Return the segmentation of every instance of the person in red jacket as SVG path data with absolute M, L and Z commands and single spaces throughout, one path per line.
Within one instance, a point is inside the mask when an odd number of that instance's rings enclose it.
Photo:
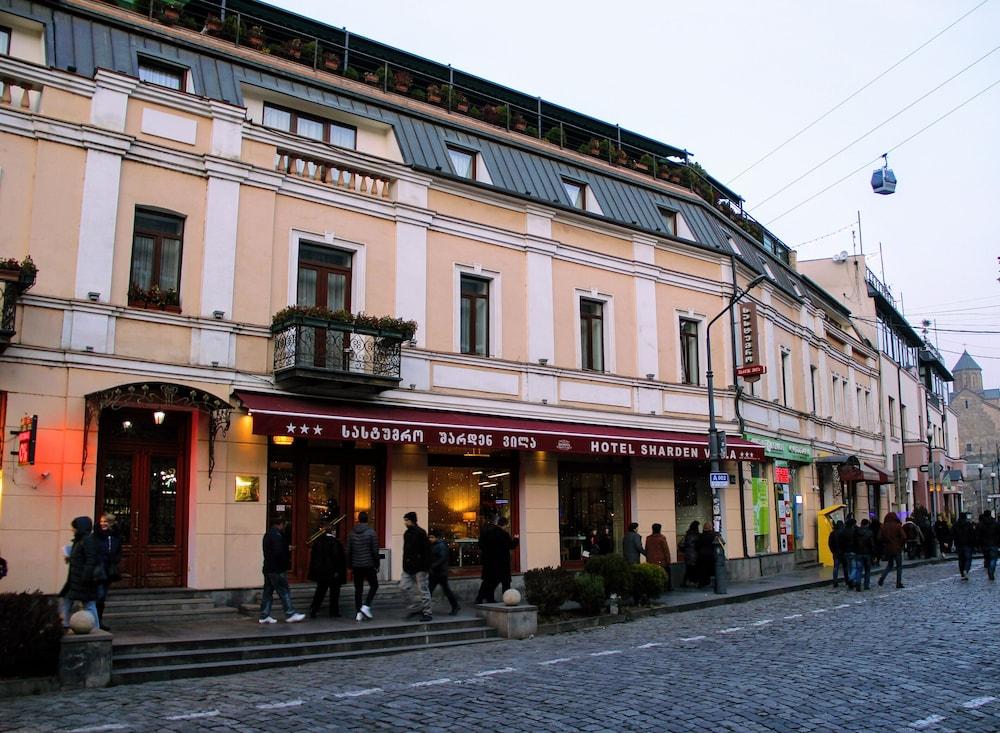
M 660 566 L 665 571 L 667 580 L 667 591 L 673 591 L 670 568 L 671 564 L 671 555 L 669 545 L 664 535 L 661 533 L 662 525 L 655 522 L 652 526 L 652 533 L 645 538 L 645 552 L 647 562 L 653 564 Z
M 903 588 L 902 579 L 902 554 L 906 541 L 906 536 L 901 523 L 895 512 L 888 512 L 880 530 L 880 536 L 884 549 L 884 555 L 887 559 L 886 565 L 879 578 L 878 585 L 883 586 L 886 577 L 895 564 L 896 572 L 896 588 Z

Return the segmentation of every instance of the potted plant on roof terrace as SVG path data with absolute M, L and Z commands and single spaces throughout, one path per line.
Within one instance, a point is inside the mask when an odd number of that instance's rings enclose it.
M 528 124 L 524 116 L 518 113 L 515 113 L 512 119 L 511 125 L 514 130 L 518 132 L 524 132 L 527 130 Z
M 160 17 L 163 22 L 168 25 L 173 25 L 179 20 L 181 11 L 187 0 L 161 0 L 162 6 Z
M 219 15 L 210 12 L 206 17 L 204 24 L 204 29 L 205 33 L 215 36 L 220 35 L 223 27 L 223 23 Z
M 392 86 L 394 90 L 402 94 L 407 94 L 413 83 L 413 75 L 404 70 L 398 70 L 393 73 L 391 78 L 392 82 Z
M 301 38 L 293 38 L 286 41 L 282 46 L 282 53 L 288 58 L 294 60 L 298 60 L 302 57 L 303 42 Z
M 251 25 L 247 32 L 247 44 L 254 49 L 260 50 L 265 45 L 265 32 L 263 27 L 259 25 Z
M 443 98 L 442 95 L 442 91 L 440 85 L 432 84 L 426 88 L 426 100 L 431 103 L 436 104 L 441 104 Z
M 323 64 L 326 69 L 330 71 L 338 71 L 341 65 L 340 54 L 334 51 L 325 51 L 323 54 Z

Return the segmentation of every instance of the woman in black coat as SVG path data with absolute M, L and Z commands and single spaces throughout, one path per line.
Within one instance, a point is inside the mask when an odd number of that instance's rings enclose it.
M 708 586 L 715 573 L 715 540 L 716 534 L 711 524 L 705 524 L 697 542 L 698 588 Z
M 99 625 L 100 619 L 96 605 L 98 580 L 104 575 L 99 563 L 97 543 L 92 531 L 93 523 L 89 517 L 81 516 L 72 521 L 71 526 L 74 531 L 74 537 L 66 560 L 69 566 L 67 580 L 60 593 L 60 607 L 64 628 L 68 628 L 74 601 L 82 602 L 84 609 L 93 614 L 95 627 Z
M 122 544 L 114 514 L 105 513 L 100 517 L 99 525 L 94 534 L 97 543 L 99 563 L 104 572 L 105 579 L 97 584 L 96 604 L 98 615 L 101 620 L 100 629 L 107 631 L 111 631 L 104 621 L 105 613 L 105 604 L 110 584 L 121 579 L 120 566 Z
M 698 559 L 698 548 L 700 533 L 700 525 L 699 521 L 692 521 L 680 545 L 680 553 L 683 557 L 684 563 L 684 574 L 681 585 L 686 588 L 690 584 L 699 586 Z

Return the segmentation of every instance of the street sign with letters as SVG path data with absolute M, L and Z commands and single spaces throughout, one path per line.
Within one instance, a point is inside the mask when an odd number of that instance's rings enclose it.
M 715 489 L 726 488 L 729 484 L 729 474 L 720 472 L 719 473 L 713 472 L 710 475 L 710 488 Z

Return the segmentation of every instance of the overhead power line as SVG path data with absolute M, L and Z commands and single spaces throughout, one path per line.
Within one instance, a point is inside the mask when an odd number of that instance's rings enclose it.
M 848 229 L 850 229 L 856 224 L 853 221 L 831 232 L 800 243 L 796 245 L 791 246 L 791 249 L 796 250 L 805 246 L 835 235 Z
M 886 153 L 893 152 L 977 98 L 1000 84 L 999 79 L 965 100 L 900 142 L 889 148 Z M 865 163 L 811 196 L 788 209 L 766 222 L 765 226 L 769 227 L 774 223 L 788 214 L 816 198 L 861 171 L 869 167 L 882 159 L 880 155 Z
M 893 114 L 823 160 L 753 206 L 749 210 L 754 211 L 771 200 L 847 150 L 919 103 L 955 79 L 999 50 L 1000 44 L 916 99 L 906 105 Z
M 732 178 L 726 183 L 729 185 L 793 141 L 866 89 L 938 38 L 988 2 L 990 0 L 984 0 L 974 7 L 890 66 L 807 125 Z

